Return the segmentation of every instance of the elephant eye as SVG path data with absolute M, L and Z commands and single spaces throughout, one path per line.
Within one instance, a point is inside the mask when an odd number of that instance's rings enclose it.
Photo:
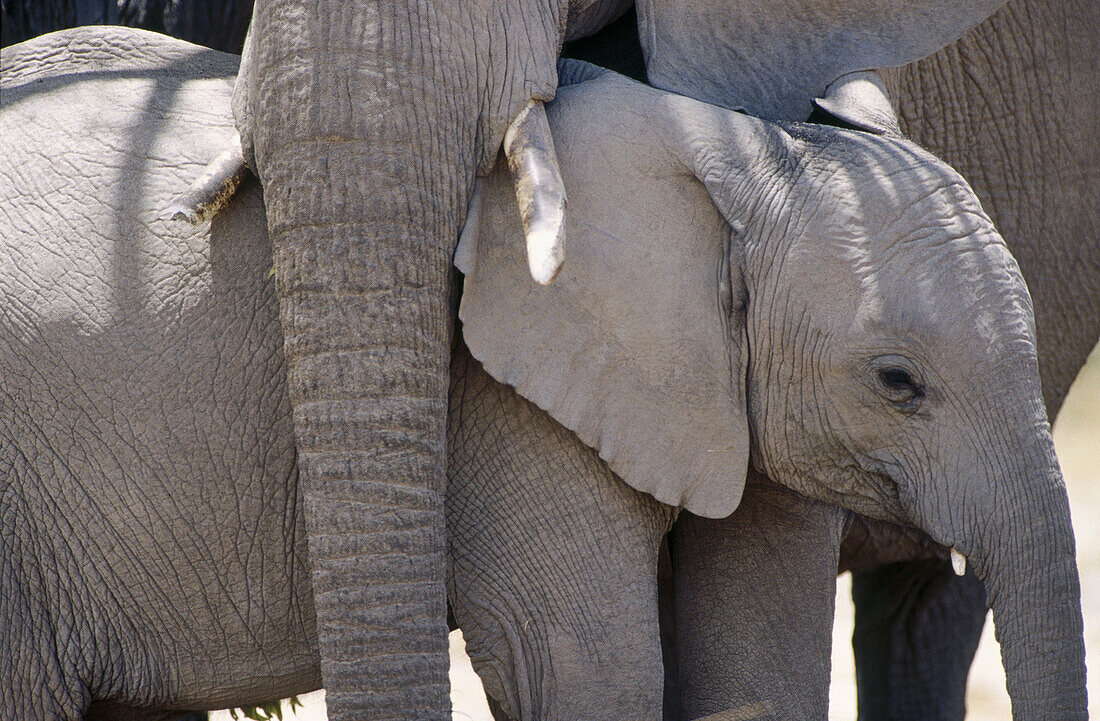
M 887 368 L 880 371 L 880 378 L 884 385 L 893 389 L 906 389 L 915 386 L 913 379 L 905 369 L 893 367 L 895 368 Z
M 909 370 L 896 366 L 889 366 L 877 370 L 878 380 L 885 395 L 894 403 L 900 406 L 905 410 L 912 410 L 924 395 L 923 387 L 913 376 Z

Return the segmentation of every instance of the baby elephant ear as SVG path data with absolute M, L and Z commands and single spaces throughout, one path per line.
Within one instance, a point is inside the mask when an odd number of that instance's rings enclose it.
M 819 113 L 824 113 L 837 124 L 881 135 L 901 135 L 898 120 L 881 77 L 874 71 L 866 71 L 847 74 L 839 78 L 826 88 L 825 97 L 813 99 L 816 110 L 810 117 L 811 122 L 820 121 Z
M 557 100 L 547 108 L 569 200 L 566 213 L 568 258 L 554 284 L 542 287 L 530 280 L 523 258 L 523 236 L 507 174 L 497 171 L 483 186 L 477 237 L 465 234 L 459 258 L 466 275 L 460 311 L 466 344 L 488 373 L 540 407 L 593 448 L 625 482 L 663 502 L 709 517 L 725 517 L 739 505 L 747 468 L 749 443 L 745 398 L 746 347 L 739 281 L 731 286 L 729 228 L 700 184 L 662 148 L 645 117 L 657 92 L 615 76 L 561 88 Z

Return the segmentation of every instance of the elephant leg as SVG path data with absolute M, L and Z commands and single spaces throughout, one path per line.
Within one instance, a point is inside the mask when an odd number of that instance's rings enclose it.
M 847 511 L 804 498 L 751 472 L 739 509 L 726 519 L 703 519 L 684 512 L 676 523 L 670 542 L 675 590 L 675 625 L 680 691 L 679 719 L 694 719 L 713 714 L 731 714 L 729 718 L 810 720 L 827 718 L 832 626 L 839 547 L 850 515 Z
M 679 721 L 680 699 L 679 675 L 675 628 L 675 588 L 669 546 L 669 539 L 667 535 L 661 548 L 658 563 L 658 609 L 664 670 L 664 694 L 663 713 L 664 721 Z
M 513 721 L 513 719 L 505 712 L 500 703 L 496 701 L 492 695 L 487 695 L 486 699 L 489 709 L 494 721 Z
M 921 721 L 925 719 L 962 720 L 965 716 L 966 679 L 978 645 L 988 608 L 983 585 L 972 573 L 956 577 L 948 562 L 936 558 L 887 564 L 867 571 L 853 571 L 852 593 L 857 613 L 853 643 L 856 665 L 860 721 Z
M 979 641 L 988 608 L 983 586 L 972 573 L 957 577 L 944 557 L 945 550 L 920 531 L 856 516 L 841 546 L 840 571 L 851 570 L 856 613 L 853 640 L 857 679 L 859 718 L 864 721 L 889 720 L 964 719 L 967 675 Z
M 208 721 L 209 715 L 206 711 L 154 711 L 105 703 L 93 703 L 83 721 Z
M 459 347 L 453 364 L 449 429 L 449 483 L 446 504 L 448 539 L 448 590 L 454 614 L 463 631 L 471 659 L 499 713 L 511 719 L 661 719 L 663 678 L 657 611 L 656 568 L 659 548 L 675 511 L 630 488 L 612 474 L 591 449 L 533 405 L 492 379 Z

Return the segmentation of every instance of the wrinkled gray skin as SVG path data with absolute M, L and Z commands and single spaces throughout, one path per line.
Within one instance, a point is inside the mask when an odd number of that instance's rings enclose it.
M 281 697 L 321 685 L 292 431 L 260 190 L 251 183 L 235 199 L 233 209 L 202 228 L 158 219 L 164 208 L 232 131 L 228 105 L 239 59 L 144 31 L 115 28 L 84 28 L 50 35 L 4 50 L 0 124 L 3 149 L 0 218 L 5 247 L 0 283 L 3 304 L 0 359 L 3 485 L 0 490 L 0 719 L 79 719 L 93 700 L 175 709 L 217 708 Z
M 1093 79 L 1095 59 L 1100 53 L 1100 4 L 1077 2 L 1058 4 L 1015 0 L 958 42 L 930 58 L 883 74 L 899 108 L 902 130 L 958 169 L 968 179 L 1020 264 L 1034 302 L 1042 384 L 1048 415 L 1054 418 L 1077 372 L 1100 335 L 1100 217 L 1094 191 L 1100 180 L 1100 91 Z M 819 557 L 832 540 L 827 528 L 811 541 L 802 522 L 786 530 L 783 521 L 795 509 L 780 504 L 766 526 L 771 546 L 806 548 L 779 562 L 754 557 L 744 534 L 729 533 L 731 521 L 708 521 L 682 515 L 673 546 L 677 565 L 676 593 L 695 600 L 677 612 L 689 634 L 677 660 L 688 687 L 682 690 L 700 712 L 715 711 L 747 692 L 739 687 L 739 678 L 771 679 L 803 703 L 808 718 L 826 705 L 831 625 L 809 614 L 789 616 L 807 623 L 779 622 L 768 606 L 740 612 L 734 603 L 744 595 L 746 572 L 756 570 L 763 581 L 780 572 L 801 577 L 800 587 L 831 585 Z M 973 577 L 955 578 L 945 561 L 918 561 L 875 569 L 875 565 L 929 554 L 921 540 L 890 526 L 859 521 L 842 548 L 841 566 L 856 569 L 854 583 L 857 609 L 855 646 L 862 720 L 963 719 L 966 676 L 985 616 L 985 594 Z M 816 662 L 804 664 L 799 676 L 767 654 L 746 662 L 743 648 L 772 644 L 781 659 L 791 647 L 806 652 L 810 638 L 816 640 Z M 697 49 L 696 66 L 723 73 L 701 44 Z
M 222 136 L 232 59 L 152 36 L 110 30 L 45 38 L 5 56 L 3 136 L 15 149 L 7 154 L 5 286 L 4 416 L 12 482 L 5 488 L 4 527 L 46 530 L 3 535 L 4 677 L 22 684 L 3 695 L 20 700 L 12 718 L 77 718 L 90 702 L 174 708 L 247 704 L 313 688 L 320 680 L 281 349 L 258 195 L 251 186 L 211 226 L 193 230 L 155 218 Z M 821 472 L 822 455 L 863 446 L 889 423 L 897 440 L 916 418 L 933 433 L 974 414 L 978 405 L 1000 415 L 1031 413 L 996 424 L 1014 445 L 984 460 L 1021 473 L 997 483 L 1025 483 L 1053 509 L 1031 528 L 1032 568 L 1050 569 L 1026 604 L 1043 619 L 1012 615 L 1021 600 L 1010 590 L 993 597 L 1006 651 L 1060 632 L 1041 695 L 1010 671 L 1019 718 L 1031 718 L 1031 704 L 1076 719 L 1083 707 L 1080 623 L 1068 520 L 1039 400 L 1027 297 L 1010 257 L 953 172 L 901 141 L 823 128 L 770 126 L 607 76 L 563 91 L 570 99 L 551 107 L 567 182 L 600 188 L 588 178 L 615 163 L 634 175 L 630 203 L 609 204 L 596 193 L 574 192 L 570 224 L 619 228 L 618 237 L 653 240 L 654 229 L 676 234 L 654 250 L 677 251 L 681 242 L 712 268 L 678 264 L 675 254 L 644 265 L 704 295 L 684 313 L 707 311 L 733 333 L 705 336 L 754 349 L 743 374 L 702 376 L 743 397 L 757 460 L 774 479 L 879 516 L 913 518 L 942 542 L 960 546 L 995 589 L 1013 571 L 1003 549 L 1016 538 L 989 538 L 960 517 L 937 516 L 934 455 L 907 458 L 904 444 L 869 463 L 887 463 L 900 493 L 859 472 L 837 479 Z M 656 552 L 673 510 L 627 487 L 577 438 L 485 374 L 460 351 L 452 367 L 450 535 L 452 601 L 486 685 L 507 713 L 524 718 L 659 718 L 662 697 L 656 601 Z M 983 309 L 993 359 L 950 342 L 950 352 L 1000 375 L 996 398 L 968 388 L 935 340 L 916 359 L 926 375 L 928 415 L 898 413 L 875 377 L 843 360 L 823 380 L 846 389 L 802 385 L 801 363 L 779 362 L 800 343 L 776 349 L 769 338 L 819 323 L 814 276 L 796 271 L 790 284 L 770 259 L 784 251 L 788 273 L 801 257 L 772 231 L 792 210 L 830 214 L 829 193 L 800 185 L 791 171 L 831 168 L 852 185 L 883 180 L 882 166 L 900 171 L 838 221 L 805 226 L 857 229 L 864 208 L 879 217 L 913 192 L 952 239 L 924 250 L 931 255 L 964 248 L 967 267 L 997 285 Z M 528 289 L 507 176 L 497 173 L 488 186 L 473 275 Z M 904 212 L 887 238 L 856 231 L 873 268 L 886 255 L 900 268 L 913 252 L 938 293 L 904 296 L 950 319 L 957 286 L 947 263 L 921 256 L 918 242 L 894 252 L 925 215 Z M 826 398 L 861 396 L 880 424 L 845 422 L 851 407 L 830 407 L 842 420 L 824 424 L 803 416 L 773 389 L 798 387 Z M 592 263 L 577 263 L 547 292 L 568 293 L 586 273 L 614 286 L 633 281 Z M 819 440 L 811 450 L 788 444 L 767 418 L 787 415 Z M 873 314 L 881 333 L 875 352 L 894 351 L 889 314 Z M 657 192 L 659 215 L 636 227 L 643 192 Z M 495 236 L 513 265 L 497 274 L 486 256 Z M 840 534 L 843 525 L 832 510 L 810 511 L 810 521 Z M 898 280 L 887 263 L 873 274 L 890 300 Z M 775 498 L 789 492 L 762 485 L 743 511 Z M 848 277 L 848 258 L 833 258 L 830 287 Z M 655 316 L 634 329 L 651 335 L 675 324 Z M 731 466 L 729 494 L 735 494 L 745 467 Z M 790 308 L 803 307 L 803 324 L 783 325 Z M 581 259 L 591 235 L 576 231 L 573 244 Z M 44 68 L 36 60 L 50 53 L 68 62 Z M 729 217 L 745 228 L 727 244 Z M 605 103 L 616 110 L 616 123 L 602 124 Z M 1015 514 L 1009 502 L 979 512 Z M 1012 392 L 1031 401 L 1006 410 Z M 1069 614 L 1039 610 L 1045 601 Z
M 227 210 L 199 228 L 160 219 L 164 209 L 229 133 L 228 101 L 237 59 L 147 33 L 119 29 L 87 29 L 50 35 L 5 51 L 0 127 L 3 140 L 4 320 L 0 370 L 4 378 L 4 457 L 11 471 L 3 496 L 0 583 L 0 719 L 81 718 L 131 718 L 136 709 L 189 709 L 251 704 L 317 688 L 321 678 L 284 364 L 262 200 L 256 184 L 247 184 Z M 503 534 L 524 514 L 544 528 L 529 556 L 499 563 L 503 573 L 576 559 L 576 575 L 542 573 L 538 578 L 563 598 L 551 607 L 535 588 L 526 600 L 536 622 L 519 606 L 507 622 L 530 640 L 551 608 L 578 642 L 534 651 L 560 665 L 557 677 L 544 673 L 529 695 L 538 703 L 559 693 L 555 717 L 572 718 L 570 702 L 599 709 L 582 717 L 608 718 L 607 689 L 618 689 L 632 708 L 660 709 L 661 660 L 656 646 L 654 557 L 674 511 L 620 483 L 576 437 L 484 374 L 461 350 L 455 355 L 455 428 L 475 437 L 468 444 L 455 435 L 454 474 L 505 502 L 491 508 Z M 456 516 L 486 533 L 495 531 L 472 512 Z M 630 639 L 650 641 L 651 653 L 632 657 Z M 620 555 L 588 540 L 599 536 L 623 544 Z M 638 659 L 639 667 L 617 668 L 611 653 Z M 525 438 L 539 449 L 536 459 L 523 453 Z M 543 457 L 563 459 L 548 471 Z
M 1046 4 L 1014 2 L 950 49 L 888 76 L 902 109 L 902 127 L 965 173 L 1019 260 L 1036 302 L 1040 365 L 1048 412 L 1053 417 L 1077 368 L 1095 339 L 1100 303 L 1100 266 L 1094 203 L 1078 202 L 1095 186 L 1097 92 L 1090 73 L 1097 51 L 1097 7 L 1094 3 Z M 842 566 L 857 569 L 857 664 L 860 668 L 861 712 L 867 719 L 962 715 L 966 672 L 984 617 L 985 600 L 980 584 L 971 578 L 956 580 L 944 563 L 917 562 L 907 574 L 897 567 L 875 571 L 874 564 L 930 551 L 921 540 L 877 523 L 868 535 L 861 519 L 842 547 Z M 756 542 L 740 543 L 745 533 L 729 533 L 721 522 L 707 523 L 685 516 L 679 527 L 680 594 L 693 598 L 710 592 L 713 603 L 688 605 L 685 620 L 714 645 L 700 656 L 708 669 L 691 677 L 710 688 L 685 691 L 705 695 L 717 704 L 739 675 L 785 677 L 795 694 L 811 688 L 819 706 L 825 700 L 829 635 L 827 625 L 817 619 L 806 629 L 764 618 L 728 617 L 722 594 L 738 597 L 750 571 L 765 567 L 745 551 Z M 168 3 L 128 2 L 119 10 L 111 3 L 5 3 L 4 44 L 51 27 L 102 20 L 159 29 L 216 47 L 239 48 L 247 20 L 239 4 L 216 2 L 218 18 L 205 1 Z M 820 641 L 819 663 L 807 664 L 817 682 L 791 678 L 788 668 L 759 656 L 770 668 L 746 668 L 735 662 L 743 645 L 761 645 L 760 639 L 727 631 L 755 626 L 762 630 L 785 628 L 801 649 L 809 633 Z M 642 79 L 645 73 L 632 10 L 598 36 L 566 43 L 561 54 L 591 58 Z M 709 80 L 698 73 L 715 72 L 721 78 L 738 77 L 739 68 L 716 63 L 710 49 L 722 43 L 695 43 L 684 61 L 689 71 L 679 89 L 689 96 L 712 91 Z M 804 533 L 787 540 L 781 532 L 783 512 L 770 520 L 773 543 L 794 549 Z M 821 565 L 825 538 L 793 555 Z M 723 38 L 723 22 L 741 23 L 735 14 L 720 11 L 711 31 Z M 922 599 L 892 609 L 895 598 Z M 701 558 L 715 561 L 692 569 Z
M 1075 376 L 1100 336 L 1100 208 L 1095 195 L 1100 182 L 1100 89 L 1092 78 L 1100 49 L 1100 4 L 1085 2 L 1051 4 L 1016 0 L 948 49 L 885 77 L 898 102 L 904 131 L 967 177 L 1019 263 L 1034 301 L 1041 380 L 1049 418 L 1055 418 Z M 907 573 L 901 566 L 854 574 L 858 618 L 867 620 L 856 639 L 857 654 L 865 655 L 860 683 L 861 713 L 867 719 L 963 718 L 966 674 L 972 655 L 958 651 L 978 645 L 985 600 L 965 579 L 957 579 L 945 568 L 918 562 Z M 907 607 L 889 599 L 904 597 L 921 600 Z M 927 668 L 945 669 L 954 677 L 946 680 Z M 939 649 L 941 663 L 926 662 Z
M 532 98 L 550 100 L 556 87 L 556 62 L 562 42 L 598 29 L 627 9 L 624 0 L 490 0 L 474 2 L 264 0 L 256 3 L 232 106 L 246 155 L 264 186 L 302 486 L 323 674 L 331 720 L 374 718 L 448 719 L 444 496 L 447 396 L 452 328 L 451 259 L 477 172 L 492 167 L 507 127 Z
M 903 69 L 897 93 L 905 129 L 967 176 L 1019 260 L 1036 303 L 1041 376 L 1051 418 L 1096 335 L 1100 290 L 1095 204 L 1078 200 L 1090 197 L 1098 165 L 1094 118 L 1100 113 L 1091 70 L 1097 51 L 1097 5 L 1093 3 L 1046 4 L 1014 2 L 950 50 Z M 971 577 L 956 580 L 945 563 L 920 561 L 907 572 L 893 566 L 876 572 L 874 564 L 932 552 L 923 540 L 876 523 L 867 535 L 861 519 L 842 547 L 842 566 L 856 569 L 857 657 L 863 718 L 961 718 L 967 668 L 984 618 L 985 599 L 980 584 Z M 793 695 L 806 694 L 820 707 L 825 701 L 829 636 L 827 623 L 818 617 L 804 628 L 766 616 L 730 617 L 723 596 L 739 597 L 753 570 L 770 580 L 775 575 L 748 551 L 762 545 L 724 527 L 685 515 L 678 528 L 679 593 L 692 599 L 707 595 L 713 602 L 682 607 L 683 622 L 712 644 L 702 653 L 694 642 L 685 651 L 706 666 L 690 670 L 696 686 L 683 689 L 719 705 L 738 677 L 785 679 Z M 679 64 L 664 58 L 655 72 L 658 83 L 670 68 L 680 91 L 690 96 L 713 91 L 708 73 L 742 82 L 741 68 L 716 61 L 712 49 L 722 47 L 730 23 L 744 37 L 744 20 L 723 8 L 705 23 L 716 42 L 694 42 Z M 201 18 L 204 3 L 172 2 L 162 21 L 167 31 L 211 44 L 238 47 L 243 33 L 240 7 L 232 6 L 232 23 Z M 776 628 L 785 629 L 800 650 L 810 634 L 819 642 L 818 662 L 806 665 L 815 680 L 793 678 L 788 667 L 770 660 L 782 656 L 783 641 L 772 640 L 778 653 L 755 656 L 766 668 L 738 663 L 741 647 L 763 645 L 763 637 L 728 631 L 753 627 L 773 636 Z M 633 11 L 615 23 L 615 35 L 566 43 L 561 53 L 591 57 L 644 79 L 642 56 L 623 52 L 624 41 L 636 43 Z M 786 568 L 797 558 L 813 560 L 798 573 L 806 586 L 812 569 L 827 565 L 827 534 L 811 544 L 800 526 L 794 539 L 784 537 L 783 518 L 801 516 L 787 508 L 770 519 L 771 543 L 793 549 Z M 70 3 L 5 4 L 16 11 L 15 22 L 2 24 L 6 43 L 12 30 L 23 31 L 19 8 L 58 13 L 49 21 L 88 22 L 88 17 L 62 18 Z M 158 3 L 128 3 L 119 13 L 123 23 L 161 23 Z M 792 77 L 804 78 L 796 53 L 782 49 L 783 63 L 796 59 Z M 760 10 L 739 2 L 738 8 L 760 18 Z M 217 3 L 223 21 L 231 4 Z M 777 43 L 760 42 L 752 49 L 778 47 Z M 658 16 L 644 2 L 645 19 Z M 921 599 L 897 605 L 894 598 Z
M 447 713 L 443 484 L 445 467 L 445 419 L 452 315 L 449 266 L 478 174 L 493 168 L 506 130 L 530 101 L 551 100 L 558 84 L 556 65 L 564 41 L 581 38 L 614 20 L 631 5 L 628 0 L 463 0 L 461 3 L 396 0 L 355 4 L 340 0 L 259 0 L 244 49 L 233 109 L 246 156 L 264 186 L 300 469 L 325 684 L 332 721 L 391 713 L 394 717 L 444 719 Z M 749 67 L 770 68 L 778 57 L 787 80 L 797 79 L 794 98 L 787 83 L 776 83 L 774 75 L 742 77 L 742 88 L 784 87 L 784 102 L 809 111 L 809 96 L 843 73 L 885 64 L 903 64 L 945 46 L 994 10 L 1001 0 L 807 0 L 783 5 L 745 3 L 762 35 L 739 35 L 757 51 L 741 55 Z M 639 2 L 642 41 L 660 49 L 666 37 L 690 35 L 713 20 L 695 11 L 709 3 Z M 668 78 L 692 64 L 664 55 L 662 68 Z M 393 553 L 413 560 L 407 564 L 393 563 Z M 346 514 L 349 501 L 363 512 Z
M 707 484 L 724 482 L 738 494 L 746 472 L 737 455 L 746 416 L 754 467 L 798 493 L 869 517 L 922 528 L 938 543 L 961 550 L 987 588 L 997 625 L 1016 718 L 1085 717 L 1078 594 L 1064 493 L 1042 406 L 1028 296 L 1016 266 L 966 184 L 950 169 L 900 138 L 795 125 L 777 128 L 605 77 L 561 91 L 551 113 L 571 197 L 573 263 L 545 290 L 526 284 L 506 226 L 511 216 L 504 193 L 487 191 L 475 253 L 459 245 L 467 274 L 461 313 L 465 340 L 493 377 L 509 383 L 594 447 L 627 483 L 701 514 L 721 516 L 726 510 Z M 724 269 L 718 257 L 708 269 L 701 244 L 716 252 L 710 217 L 735 228 L 729 247 L 730 317 L 722 318 Z M 728 365 L 711 352 L 709 334 L 717 330 L 729 348 Z M 620 186 L 600 186 L 601 172 L 623 180 Z M 703 186 L 718 210 L 699 206 Z M 680 435 L 685 406 L 693 434 Z M 686 328 L 697 344 L 688 351 L 681 340 Z M 727 433 L 731 446 L 714 439 L 715 427 Z M 1060 520 L 1035 525 L 1057 507 Z M 1008 448 L 1026 448 L 1021 457 L 1009 458 Z M 675 464 L 662 460 L 675 447 Z M 703 183 L 688 189 L 692 173 Z
M 159 709 L 190 709 L 252 704 L 317 688 L 321 682 L 305 536 L 263 204 L 257 185 L 248 183 L 226 211 L 198 229 L 160 217 L 230 132 L 228 106 L 237 59 L 144 32 L 90 28 L 43 37 L 5 51 L 0 123 L 4 254 L 2 348 L 4 455 L 10 471 L 0 507 L 0 619 L 0 719 L 132 718 Z M 451 425 L 480 438 L 538 438 L 539 457 L 556 452 L 570 463 L 553 472 L 522 454 L 519 440 L 454 453 L 457 468 L 500 468 L 484 492 L 509 501 L 501 526 L 507 530 L 525 509 L 547 528 L 530 562 L 540 566 L 576 552 L 578 577 L 541 575 L 563 595 L 562 614 L 579 644 L 554 651 L 559 677 L 545 674 L 529 695 L 538 700 L 588 684 L 576 703 L 599 704 L 597 717 L 616 712 L 603 704 L 606 688 L 647 690 L 631 706 L 660 707 L 661 665 L 656 649 L 618 677 L 605 648 L 627 656 L 625 639 L 655 637 L 653 558 L 674 511 L 623 485 L 575 437 L 486 375 L 460 351 L 456 356 L 455 384 L 488 389 L 485 394 L 457 393 L 455 412 L 472 420 Z M 621 558 L 583 539 L 587 535 L 624 541 Z M 618 595 L 627 584 L 639 589 L 610 605 L 593 601 Z M 572 508 L 577 516 L 569 524 L 544 521 Z M 544 614 L 547 596 L 528 598 L 532 612 Z M 513 626 L 534 626 L 517 607 Z M 594 612 L 577 612 L 582 597 Z

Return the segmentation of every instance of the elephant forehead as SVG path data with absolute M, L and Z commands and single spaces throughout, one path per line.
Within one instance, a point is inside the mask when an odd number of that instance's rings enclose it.
M 822 273 L 825 297 L 832 298 L 827 310 L 850 330 L 847 335 L 894 344 L 899 348 L 910 348 L 929 358 L 963 357 L 972 363 L 983 359 L 995 361 L 1018 341 L 1030 342 L 1034 336 L 1032 307 L 1019 271 L 1000 238 L 991 232 L 944 242 L 916 240 L 894 244 L 880 252 L 873 243 L 848 244 L 838 251 L 840 271 Z
M 897 215 L 914 208 L 920 213 L 943 215 L 948 207 L 984 215 L 976 197 L 966 181 L 949 165 L 905 138 L 811 124 L 780 123 L 805 151 L 804 167 L 797 177 L 807 193 L 819 192 L 839 207 L 864 207 L 884 216 L 869 218 L 877 223 L 892 222 Z
M 982 339 L 991 352 L 1007 337 L 1029 337 L 1032 320 L 1030 301 L 1018 268 L 1003 241 L 968 189 L 955 182 L 937 182 L 897 191 L 890 187 L 864 189 L 863 196 L 847 192 L 825 194 L 798 218 L 799 231 L 779 241 L 777 287 L 798 299 L 798 306 L 811 308 L 811 315 L 832 332 L 846 328 L 843 337 L 872 337 L 929 348 L 957 347 L 960 332 Z

